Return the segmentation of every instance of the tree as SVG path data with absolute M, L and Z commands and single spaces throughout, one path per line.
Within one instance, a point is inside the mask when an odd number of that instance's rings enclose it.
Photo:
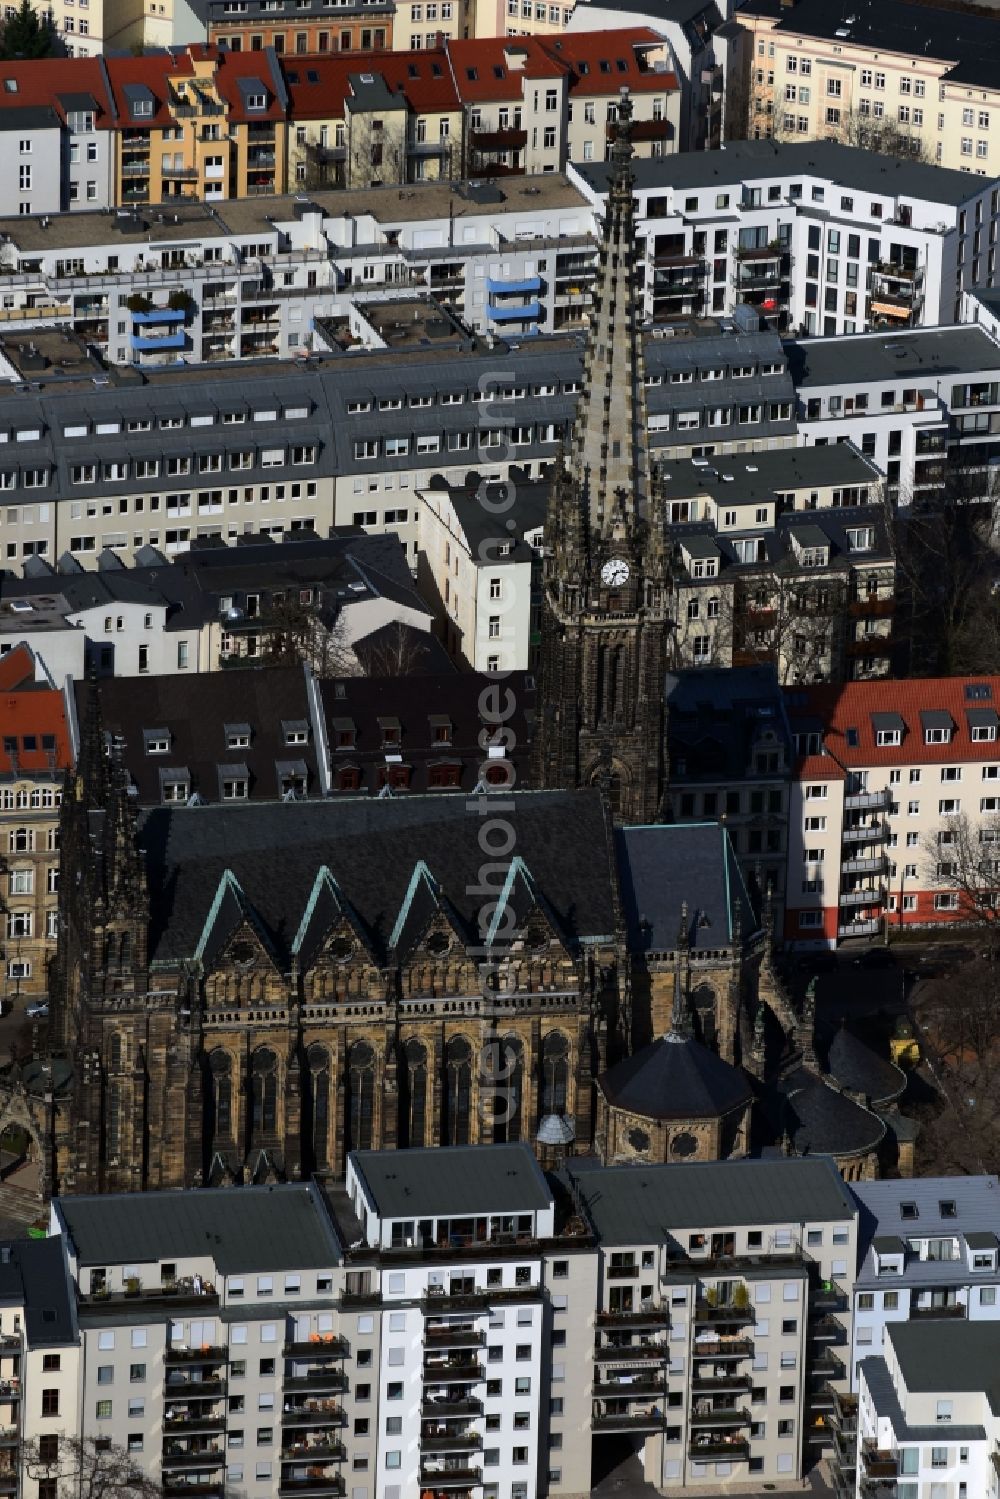
M 1000 957 L 1000 817 L 989 815 L 974 822 L 964 813 L 944 820 L 938 829 L 924 840 L 923 853 L 927 866 L 925 883 L 935 885 L 955 898 L 955 919 L 981 928 L 989 946 L 997 945 Z
M 26 1472 L 34 1480 L 56 1480 L 56 1499 L 162 1499 L 162 1488 L 136 1464 L 125 1449 L 101 1438 L 59 1434 L 57 1439 L 38 1438 L 25 1442 L 22 1449 L 22 1458 Z
M 920 134 L 911 132 L 907 127 L 888 115 L 878 118 L 863 114 L 856 108 L 846 112 L 841 121 L 839 138 L 843 143 L 859 147 L 872 152 L 900 157 L 932 165 L 933 159 L 927 144 Z
M 941 489 L 927 502 L 914 495 L 909 505 L 899 511 L 886 504 L 886 520 L 894 532 L 900 605 L 897 615 L 899 630 L 908 636 L 910 676 L 991 673 L 1000 670 L 1000 595 L 993 592 L 1000 566 L 993 545 L 1000 513 L 1000 497 L 994 480 L 948 465 Z
M 359 675 L 360 669 L 358 659 L 346 638 L 343 613 L 328 615 L 319 604 L 301 602 L 292 589 L 283 601 L 274 603 L 264 624 L 266 629 L 261 659 L 268 665 L 289 665 L 307 663 L 318 678 Z
M 738 579 L 735 589 L 720 595 L 720 626 L 717 633 L 719 640 L 731 640 L 733 665 L 774 664 L 783 683 L 830 680 L 839 655 L 840 639 L 848 606 L 847 586 L 842 578 L 829 576 L 804 578 L 792 571 L 792 564 L 786 559 L 770 572 Z
M 993 946 L 978 949 L 965 961 L 916 988 L 912 1008 L 934 1092 L 912 1109 L 923 1126 L 919 1139 L 917 1164 L 919 1174 L 959 1174 L 994 1169 L 1000 1150 L 1000 1069 L 997 1065 L 997 1021 L 1000 1014 L 1000 962 Z
M 424 670 L 433 643 L 428 633 L 398 620 L 386 630 L 378 632 L 379 638 L 373 642 L 369 640 L 360 641 L 354 651 L 366 675 L 372 677 L 406 676 Z
M 5 20 L 0 28 L 0 59 L 38 59 L 51 56 L 57 47 L 57 37 L 51 22 L 46 15 L 43 20 L 32 6 L 29 0 L 21 0 L 20 6 L 14 15 Z

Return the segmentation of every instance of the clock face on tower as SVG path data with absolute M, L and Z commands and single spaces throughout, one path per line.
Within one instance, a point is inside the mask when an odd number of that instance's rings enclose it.
M 601 570 L 602 581 L 609 586 L 622 586 L 628 581 L 630 574 L 630 569 L 626 561 L 622 559 L 612 558 L 605 563 Z

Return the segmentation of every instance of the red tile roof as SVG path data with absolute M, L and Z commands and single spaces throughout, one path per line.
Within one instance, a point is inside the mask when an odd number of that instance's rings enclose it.
M 558 38 L 544 38 L 547 49 L 569 64 L 571 69 L 570 92 L 585 95 L 617 94 L 626 86 L 631 93 L 676 91 L 679 86 L 676 76 L 670 71 L 652 71 L 642 63 L 648 47 L 664 48 L 664 38 L 649 28 L 637 27 L 611 31 L 566 33 Z
M 403 94 L 412 108 L 422 113 L 438 111 L 444 113 L 458 110 L 460 102 L 447 52 L 443 48 L 409 53 L 386 53 L 323 55 L 312 56 L 288 55 L 279 59 L 291 102 L 291 118 L 301 121 L 312 118 L 339 119 L 344 118 L 344 105 L 351 92 L 348 78 L 368 74 L 382 78 L 390 89 Z
M 109 129 L 113 123 L 111 103 L 99 59 L 82 57 L 0 62 L 0 108 L 21 108 L 27 106 L 51 105 L 65 122 L 66 111 L 59 96 L 90 94 L 97 107 L 95 122 L 98 129 Z
M 158 128 L 173 123 L 166 101 L 179 85 L 190 84 L 195 77 L 195 61 L 214 63 L 212 75 L 206 78 L 229 108 L 229 119 L 238 122 L 284 118 L 284 112 L 278 100 L 267 51 L 236 53 L 207 44 L 192 44 L 188 48 L 140 56 L 107 57 L 106 63 L 121 124 Z M 240 79 L 259 79 L 268 95 L 268 108 L 263 111 L 246 112 L 238 83 Z M 156 102 L 153 115 L 132 119 L 126 88 L 130 85 L 142 85 L 151 92 Z
M 972 740 L 969 713 L 978 710 L 991 710 L 1000 717 L 1000 676 L 883 680 L 870 682 L 785 688 L 789 719 L 794 733 L 821 732 L 825 749 L 834 762 L 850 768 L 905 765 L 915 763 L 948 764 L 966 761 L 1000 762 L 1000 728 L 994 740 Z M 873 714 L 898 714 L 905 726 L 900 745 L 877 745 Z M 947 743 L 926 743 L 922 713 L 945 712 L 952 722 L 952 736 Z M 811 756 L 799 764 L 798 777 L 816 779 L 821 773 L 816 766 L 831 763 L 826 757 Z
M 17 769 L 22 774 L 67 769 L 72 763 L 71 743 L 63 696 L 60 690 L 35 680 L 33 656 L 26 646 L 20 645 L 0 660 L 0 774 L 14 774 L 12 751 L 16 751 Z M 52 747 L 43 746 L 43 736 L 52 740 Z

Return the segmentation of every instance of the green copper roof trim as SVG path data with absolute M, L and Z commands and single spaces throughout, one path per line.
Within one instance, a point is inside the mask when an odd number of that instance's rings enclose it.
M 202 959 L 210 934 L 219 915 L 224 897 L 228 893 L 232 893 L 245 915 L 247 908 L 247 902 L 239 882 L 231 870 L 227 866 L 221 877 L 211 906 L 193 955 L 198 962 Z
M 502 913 L 507 905 L 515 879 L 519 873 L 523 876 L 533 898 L 537 900 L 534 885 L 527 867 L 520 855 L 515 855 L 512 859 L 499 897 L 494 908 L 494 912 L 485 937 L 486 946 L 491 945 L 496 935 Z
M 301 920 L 291 947 L 292 956 L 297 956 L 300 950 L 313 915 L 321 892 L 324 887 L 328 888 L 338 908 L 343 910 L 343 903 L 339 887 L 328 866 L 324 864 L 319 867 Z
M 438 886 L 425 861 L 421 858 L 415 865 L 404 900 L 389 939 L 389 949 L 392 950 L 396 945 L 407 917 L 418 887 L 421 882 L 426 883 L 436 903 L 438 902 Z

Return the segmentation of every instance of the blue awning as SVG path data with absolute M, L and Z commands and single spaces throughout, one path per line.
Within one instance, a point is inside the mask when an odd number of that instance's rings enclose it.
M 131 346 L 133 350 L 154 352 L 160 350 L 184 349 L 186 341 L 186 335 L 182 329 L 174 333 L 151 337 L 144 337 L 138 334 L 131 334 Z
M 185 309 L 171 309 L 167 308 L 143 312 L 132 312 L 133 323 L 140 325 L 161 324 L 179 321 L 183 321 L 186 315 Z
M 509 295 L 519 294 L 536 293 L 541 290 L 541 277 L 534 276 L 519 280 L 508 281 L 487 278 L 487 287 L 490 294 Z
M 543 314 L 538 300 L 534 300 L 522 305 L 499 307 L 489 305 L 487 309 L 490 319 L 501 322 L 526 321 L 537 320 Z

